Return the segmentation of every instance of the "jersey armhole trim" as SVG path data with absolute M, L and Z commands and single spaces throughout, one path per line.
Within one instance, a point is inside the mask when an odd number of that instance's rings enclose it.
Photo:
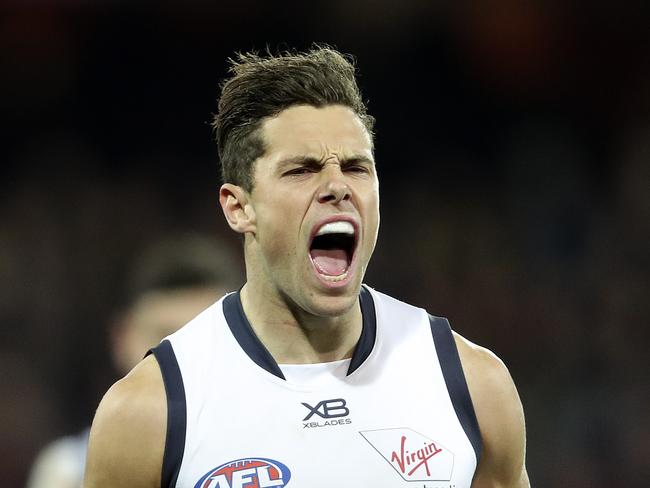
M 436 349 L 442 373 L 456 414 L 474 450 L 478 467 L 482 448 L 482 441 L 477 419 L 463 370 L 460 358 L 448 320 L 444 318 L 429 315 L 429 319 Z
M 162 375 L 167 397 L 167 427 L 161 477 L 161 488 L 170 488 L 175 487 L 180 470 L 185 448 L 186 426 L 187 420 L 186 399 L 183 381 L 179 366 L 171 344 L 168 340 L 164 340 L 157 346 L 148 352 L 153 354 L 159 365 Z

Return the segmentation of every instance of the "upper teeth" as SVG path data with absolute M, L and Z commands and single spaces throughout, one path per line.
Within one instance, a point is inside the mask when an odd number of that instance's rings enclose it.
M 345 234 L 354 235 L 354 229 L 353 225 L 349 222 L 345 221 L 338 221 L 334 222 L 331 222 L 324 225 L 319 229 L 316 235 L 318 236 L 326 234 L 340 233 Z

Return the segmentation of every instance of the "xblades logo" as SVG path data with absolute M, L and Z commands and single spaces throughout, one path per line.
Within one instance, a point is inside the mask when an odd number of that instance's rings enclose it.
M 303 428 L 322 427 L 336 425 L 350 424 L 352 419 L 341 417 L 346 417 L 351 413 L 345 400 L 341 398 L 335 399 L 324 400 L 313 406 L 302 401 L 302 405 L 310 411 L 303 419 Z M 308 422 L 315 415 L 325 420 L 324 422 L 314 421 Z
M 314 407 L 313 407 L 306 403 L 302 402 L 302 405 L 306 407 L 310 412 L 302 421 L 308 421 L 313 415 L 317 415 L 322 418 L 326 419 L 342 417 L 349 415 L 349 410 L 346 406 L 346 401 L 341 398 L 335 399 L 321 401 Z

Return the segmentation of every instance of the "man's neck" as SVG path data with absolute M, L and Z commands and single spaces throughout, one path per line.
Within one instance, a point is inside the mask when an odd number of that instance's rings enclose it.
M 352 357 L 362 329 L 362 315 L 358 300 L 351 309 L 342 315 L 334 317 L 320 317 L 308 313 L 298 307 L 288 303 L 277 294 L 254 290 L 254 286 L 247 282 L 240 294 L 243 309 L 252 328 L 278 364 L 306 364 L 328 362 Z

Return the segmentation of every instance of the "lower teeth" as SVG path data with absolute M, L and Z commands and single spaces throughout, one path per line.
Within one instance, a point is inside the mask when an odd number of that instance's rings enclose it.
M 344 280 L 347 276 L 348 274 L 347 270 L 346 272 L 342 274 L 337 276 L 324 275 L 320 274 L 328 281 L 335 282 L 337 282 Z

